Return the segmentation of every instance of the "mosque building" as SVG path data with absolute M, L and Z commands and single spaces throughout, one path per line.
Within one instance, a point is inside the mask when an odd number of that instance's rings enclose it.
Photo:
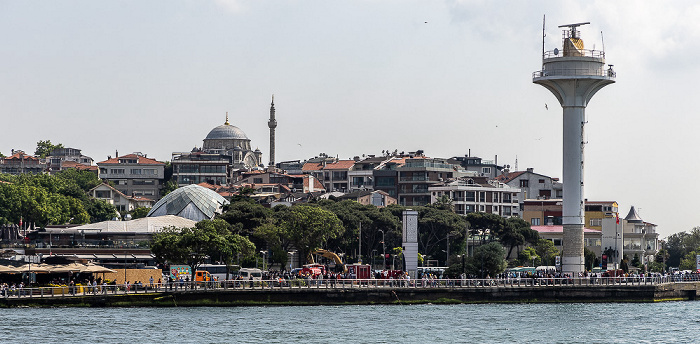
M 252 150 L 250 140 L 244 132 L 236 126 L 230 124 L 227 112 L 225 123 L 212 129 L 204 139 L 202 147 L 195 147 L 189 152 L 172 152 L 173 179 L 180 186 L 192 184 L 207 183 L 217 185 L 230 184 L 239 173 L 263 168 L 262 152 L 258 149 Z M 270 111 L 274 113 L 274 101 Z

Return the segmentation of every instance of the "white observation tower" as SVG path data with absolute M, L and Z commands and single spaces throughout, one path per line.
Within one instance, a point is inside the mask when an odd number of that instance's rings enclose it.
M 558 26 L 563 30 L 563 46 L 561 52 L 558 48 L 545 52 L 543 42 L 542 70 L 533 73 L 533 83 L 543 86 L 553 93 L 563 108 L 563 239 L 562 272 L 577 277 L 579 272 L 584 272 L 584 221 L 585 217 L 584 200 L 584 147 L 586 143 L 584 138 L 585 108 L 595 93 L 605 86 L 615 82 L 615 74 L 611 65 L 605 69 L 605 51 L 586 50 L 577 28 L 589 22 Z

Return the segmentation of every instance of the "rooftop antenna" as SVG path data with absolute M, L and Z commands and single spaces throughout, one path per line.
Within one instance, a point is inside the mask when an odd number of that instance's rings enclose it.
M 601 37 L 602 49 L 603 53 L 605 52 L 604 39 L 603 35 L 603 31 L 601 31 Z
M 543 15 L 543 33 L 542 50 L 542 57 L 543 61 L 545 57 L 545 39 L 546 35 L 545 30 L 545 23 L 546 15 Z

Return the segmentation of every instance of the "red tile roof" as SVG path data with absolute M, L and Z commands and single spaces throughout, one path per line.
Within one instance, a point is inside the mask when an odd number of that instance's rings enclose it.
M 20 153 L 22 156 L 23 160 L 34 160 L 38 161 L 39 159 L 31 155 L 18 151 L 12 155 L 3 159 L 8 160 L 20 160 Z
M 495 179 L 501 182 L 506 183 L 507 183 L 513 180 L 523 174 L 527 172 L 528 171 L 515 171 L 517 172 L 513 172 L 506 174 L 497 176 Z
M 329 170 L 344 170 L 352 168 L 356 162 L 353 160 L 340 160 L 334 163 L 325 163 L 325 167 L 323 163 L 307 163 L 302 167 L 302 171 L 306 171 Z
M 137 159 L 137 164 L 156 165 L 165 165 L 165 164 L 154 159 L 149 158 L 142 156 L 134 154 L 129 154 L 123 156 L 109 159 L 98 163 L 99 164 L 119 164 L 119 159 Z

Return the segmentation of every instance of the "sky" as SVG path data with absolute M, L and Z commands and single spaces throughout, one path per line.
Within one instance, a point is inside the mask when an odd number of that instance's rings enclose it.
M 269 161 L 269 105 L 274 93 L 277 120 L 276 161 L 303 160 L 324 153 L 344 159 L 390 150 L 407 151 L 424 150 L 429 157 L 477 156 L 522 170 L 529 169 L 554 177 L 562 178 L 562 111 L 552 93 L 532 82 L 532 73 L 541 68 L 542 20 L 546 14 L 545 50 L 561 47 L 562 24 L 591 22 L 579 28 L 587 49 L 605 50 L 607 63 L 614 64 L 618 79 L 595 95 L 587 108 L 585 194 L 589 200 L 619 202 L 621 217 L 634 205 L 643 220 L 657 224 L 661 238 L 700 225 L 692 178 L 680 179 L 673 176 L 699 170 L 700 145 L 695 142 L 700 121 L 696 113 L 695 82 L 700 76 L 700 5 L 693 1 L 632 1 L 334 0 L 96 1 L 0 1 L 0 126 L 0 151 L 8 156 L 13 148 L 33 153 L 40 139 L 78 149 L 98 162 L 119 153 L 141 152 L 165 162 L 173 153 L 200 147 L 209 130 L 224 123 L 227 111 L 232 124 L 241 128 Z

